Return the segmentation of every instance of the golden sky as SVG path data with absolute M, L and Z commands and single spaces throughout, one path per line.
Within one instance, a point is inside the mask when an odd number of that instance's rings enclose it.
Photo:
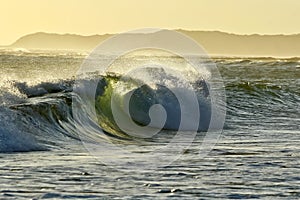
M 105 1 L 101 0 L 0 0 L 0 19 L 1 31 L 0 44 L 5 45 L 10 44 L 20 37 L 27 34 L 41 31 L 55 33 L 74 33 L 84 35 L 111 33 L 117 33 L 139 28 L 151 27 L 175 29 L 202 30 L 217 30 L 242 34 L 250 34 L 254 33 L 267 34 L 285 34 L 300 33 L 300 0 L 117 0 L 109 0 Z

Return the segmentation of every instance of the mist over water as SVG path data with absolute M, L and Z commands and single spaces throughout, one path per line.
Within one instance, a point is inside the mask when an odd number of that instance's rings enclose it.
M 177 198 L 194 198 L 198 197 L 209 198 L 271 198 L 296 199 L 300 197 L 300 181 L 299 177 L 300 143 L 300 58 L 281 59 L 273 58 L 246 58 L 222 57 L 213 59 L 223 77 L 226 90 L 227 113 L 224 131 L 214 149 L 204 159 L 197 156 L 202 136 L 199 132 L 189 150 L 185 151 L 181 158 L 167 167 L 152 171 L 116 170 L 97 161 L 84 149 L 79 136 L 95 129 L 91 123 L 85 127 L 73 121 L 72 100 L 79 98 L 72 91 L 76 72 L 84 58 L 85 54 L 65 52 L 33 52 L 0 50 L 0 155 L 2 162 L 0 166 L 0 190 L 2 198 L 14 198 L 23 199 L 44 197 L 59 198 L 73 198 L 77 199 L 106 197 L 110 198 L 125 197 L 146 198 L 150 199 L 170 197 Z M 121 135 L 115 135 L 113 122 L 108 118 L 101 118 L 109 137 L 120 139 L 130 148 L 143 156 L 146 149 L 125 142 L 128 138 Z M 173 130 L 166 130 L 157 139 L 157 147 L 168 143 Z M 132 104 L 137 105 L 142 104 L 140 95 L 146 93 L 151 97 L 153 90 L 147 89 L 138 91 Z M 137 123 L 149 123 L 146 119 L 136 119 Z M 175 57 L 164 57 L 160 59 L 176 61 Z M 113 79 L 107 76 L 105 80 L 109 82 Z M 137 114 L 138 109 L 133 109 L 132 114 Z M 102 95 L 108 87 L 102 87 Z M 100 109 L 100 115 L 106 112 Z M 142 58 L 132 57 L 133 60 Z M 202 87 L 201 94 L 205 94 Z

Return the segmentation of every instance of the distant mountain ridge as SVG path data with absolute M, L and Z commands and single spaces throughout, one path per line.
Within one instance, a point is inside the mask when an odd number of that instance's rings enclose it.
M 256 34 L 250 35 L 240 35 L 216 31 L 198 31 L 176 30 L 192 38 L 201 45 L 202 45 L 209 54 L 216 55 L 250 56 L 276 56 L 289 57 L 300 56 L 300 34 L 288 35 L 260 35 Z M 106 39 L 114 35 L 115 34 L 110 34 L 86 36 L 71 34 L 60 34 L 39 32 L 23 36 L 11 45 L 8 47 L 13 48 L 40 49 L 55 50 L 80 50 L 89 51 L 96 47 L 100 43 Z M 134 37 L 141 33 L 131 33 L 130 36 Z

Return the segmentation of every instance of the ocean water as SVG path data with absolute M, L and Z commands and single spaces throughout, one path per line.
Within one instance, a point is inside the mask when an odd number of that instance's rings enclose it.
M 223 78 L 226 91 L 226 116 L 225 125 L 217 143 L 206 157 L 200 157 L 198 153 L 202 135 L 197 133 L 195 142 L 175 161 L 167 166 L 155 169 L 141 169 L 135 166 L 135 158 L 129 158 L 130 168 L 116 168 L 102 162 L 90 153 L 83 144 L 81 135 L 89 131 L 91 127 L 80 126 L 74 122 L 72 104 L 77 97 L 73 90 L 74 78 L 86 55 L 82 53 L 68 52 L 33 52 L 1 50 L 0 55 L 0 170 L 0 199 L 41 199 L 45 198 L 62 199 L 187 199 L 300 199 L 300 103 L 300 58 L 247 58 L 227 57 L 213 58 Z M 129 146 L 143 156 L 144 144 L 133 144 L 112 122 L 105 104 L 106 93 L 110 81 L 117 81 L 115 76 L 105 77 L 106 84 L 100 88 L 96 101 L 100 105 L 96 107 L 99 118 L 99 123 L 104 127 L 108 137 L 118 139 L 125 146 Z M 145 101 L 147 106 L 154 95 L 152 89 L 146 88 L 134 95 L 133 106 L 140 105 L 131 111 L 134 116 L 139 116 L 138 110 Z M 158 146 L 166 145 L 172 132 L 166 130 L 162 136 L 150 144 Z M 136 117 L 135 122 L 142 124 L 150 123 L 145 115 L 142 119 Z M 205 88 L 202 83 L 201 94 L 205 96 Z M 172 121 L 165 128 L 174 128 Z M 162 58 L 171 60 L 176 58 Z

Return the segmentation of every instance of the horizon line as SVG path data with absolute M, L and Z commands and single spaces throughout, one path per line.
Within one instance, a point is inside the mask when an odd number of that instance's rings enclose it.
M 239 33 L 229 32 L 218 30 L 200 30 L 184 29 L 178 28 L 180 29 L 159 29 L 162 30 L 168 30 L 182 32 L 180 31 L 193 32 L 215 32 L 232 35 L 241 36 L 295 36 L 300 35 L 300 31 L 299 33 L 295 33 L 287 34 L 283 33 L 271 34 L 259 33 L 243 34 Z M 66 35 L 78 36 L 85 37 L 99 36 L 110 35 L 115 35 L 119 34 L 128 33 L 130 34 L 131 32 L 127 31 L 125 32 L 114 33 L 90 34 L 90 35 L 74 33 L 69 32 L 63 33 L 55 32 L 37 31 L 35 32 L 28 33 L 24 35 L 23 35 L 18 38 L 13 42 L 11 44 L 5 45 L 0 44 L 0 47 L 8 47 L 10 46 L 20 39 L 24 37 L 29 35 L 40 34 L 54 34 L 63 36 Z M 134 33 L 132 33 L 132 34 L 136 34 Z

